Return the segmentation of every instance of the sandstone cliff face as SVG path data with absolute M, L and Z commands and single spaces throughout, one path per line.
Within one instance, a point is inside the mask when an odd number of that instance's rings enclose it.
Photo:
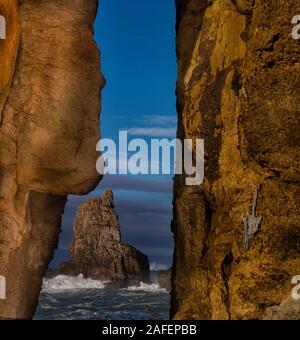
M 0 11 L 1 15 L 5 17 L 6 21 L 6 25 L 9 30 L 7 33 L 9 38 L 5 40 L 0 40 L 0 48 L 1 52 L 0 57 L 0 122 L 2 122 L 2 112 L 6 99 L 7 99 L 13 76 L 17 54 L 19 45 L 20 37 L 20 24 L 19 13 L 18 9 L 17 0 L 5 1 L 4 0 L 0 2 Z
M 205 138 L 206 160 L 205 183 L 199 187 L 185 187 L 184 176 L 176 177 L 174 191 L 174 215 L 173 228 L 176 244 L 174 259 L 172 303 L 172 316 L 176 319 L 262 319 L 274 316 L 287 315 L 292 286 L 292 277 L 299 274 L 300 262 L 300 117 L 300 47 L 299 42 L 292 39 L 291 17 L 300 13 L 299 0 L 282 1 L 274 0 L 213 0 L 178 0 L 177 5 L 178 99 L 178 113 L 179 117 L 178 136 L 182 138 Z M 244 247 L 243 220 L 246 213 L 251 211 L 255 193 L 254 185 L 258 190 L 255 215 L 262 218 L 257 232 L 250 241 L 248 250 Z M 295 311 L 295 304 L 290 309 Z M 276 310 L 269 309 L 276 305 Z
M 74 230 L 74 237 L 70 249 L 70 261 L 66 263 L 61 263 L 60 270 L 66 274 L 77 275 L 82 274 L 86 277 L 99 280 L 112 281 L 118 281 L 121 285 L 125 285 L 142 281 L 147 282 L 149 279 L 149 264 L 147 256 L 138 251 L 133 247 L 121 243 L 121 237 L 118 217 L 114 206 L 112 190 L 107 189 L 102 198 L 93 199 L 82 204 L 78 210 Z
M 93 38 L 93 23 L 97 10 L 97 0 L 42 0 L 38 1 L 24 0 L 0 0 L 1 14 L 5 15 L 7 20 L 7 39 L 0 41 L 0 118 L 0 270 L 0 274 L 6 278 L 7 290 L 7 300 L 0 300 L 0 318 L 31 318 L 35 309 L 43 277 L 57 245 L 61 219 L 67 194 L 82 194 L 92 190 L 99 180 L 95 167 L 97 155 L 95 146 L 99 138 L 99 119 L 100 103 L 99 94 L 104 81 L 99 72 L 99 53 Z

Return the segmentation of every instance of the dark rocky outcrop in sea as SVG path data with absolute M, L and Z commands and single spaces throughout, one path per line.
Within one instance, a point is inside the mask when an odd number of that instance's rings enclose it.
M 172 273 L 172 268 L 171 268 L 167 270 L 163 270 L 156 272 L 157 277 L 157 281 L 158 281 L 160 287 L 165 289 L 169 291 L 171 291 L 172 283 L 171 285 Z
M 81 204 L 78 210 L 74 228 L 74 237 L 69 251 L 70 255 L 70 261 L 60 264 L 60 271 L 65 274 L 74 275 L 82 274 L 86 277 L 104 281 L 111 281 L 113 285 L 124 286 L 134 284 L 138 284 L 142 281 L 148 283 L 150 274 L 148 257 L 133 247 L 122 243 L 118 216 L 114 207 L 113 192 L 108 188 L 102 197 L 90 200 Z

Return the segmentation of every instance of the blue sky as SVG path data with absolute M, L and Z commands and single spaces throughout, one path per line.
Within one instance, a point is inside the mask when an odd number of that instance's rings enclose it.
M 176 100 L 175 96 L 176 76 L 175 33 L 175 9 L 174 0 L 100 0 L 99 12 L 95 23 L 95 38 L 101 50 L 101 68 L 107 82 L 102 94 L 101 133 L 103 138 L 111 138 L 118 141 L 119 130 L 127 130 L 131 138 L 175 138 L 176 130 Z M 106 176 L 94 192 L 85 197 L 70 197 L 63 220 L 63 231 L 60 244 L 55 258 L 54 265 L 67 258 L 67 251 L 72 235 L 73 224 L 77 207 L 80 203 L 88 198 L 100 195 L 107 186 L 111 187 L 115 195 L 115 201 L 120 220 L 123 241 L 136 247 L 147 254 L 151 262 L 167 265 L 171 265 L 173 248 L 173 237 L 170 230 L 170 224 L 172 216 L 172 176 L 120 176 Z

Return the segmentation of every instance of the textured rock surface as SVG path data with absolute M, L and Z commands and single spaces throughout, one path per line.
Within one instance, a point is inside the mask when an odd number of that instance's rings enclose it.
M 0 105 L 0 124 L 2 120 L 2 111 L 8 95 L 12 80 L 13 76 L 20 38 L 20 26 L 19 13 L 18 9 L 17 0 L 0 0 L 0 14 L 4 16 L 6 21 L 6 27 L 8 27 L 6 40 L 0 40 Z
M 66 263 L 62 263 L 60 267 L 61 271 L 66 274 L 77 275 L 82 274 L 86 277 L 94 279 L 113 281 L 120 281 L 120 283 L 125 285 L 142 281 L 147 282 L 149 278 L 149 264 L 147 256 L 130 246 L 121 243 L 121 237 L 118 217 L 114 205 L 112 191 L 108 189 L 102 197 L 85 202 L 78 209 L 74 230 L 74 237 L 70 249 L 70 261 Z
M 298 300 L 294 300 L 290 298 L 281 303 L 280 305 L 272 307 L 266 309 L 266 313 L 264 319 L 265 320 L 300 320 L 300 301 Z
M 169 290 L 167 291 L 171 291 L 171 282 L 172 270 L 171 268 L 167 270 L 158 271 L 157 274 L 157 279 L 160 287 Z
M 99 53 L 93 38 L 93 23 L 97 8 L 97 0 L 47 0 L 33 1 L 29 0 L 13 1 L 0 0 L 0 9 L 4 8 L 7 15 L 7 41 L 0 41 L 0 82 L 2 94 L 0 104 L 1 121 L 0 130 L 0 275 L 5 276 L 7 283 L 7 300 L 0 301 L 0 318 L 31 318 L 35 309 L 43 277 L 57 245 L 61 217 L 64 207 L 67 193 L 82 194 L 91 190 L 99 181 L 95 166 L 97 156 L 95 146 L 99 138 L 99 116 L 100 106 L 99 93 L 104 81 L 99 72 Z M 19 44 L 19 16 L 21 39 Z M 2 88 L 6 88 L 4 98 Z M 17 63 L 14 62 L 18 51 Z
M 174 262 L 171 316 L 177 319 L 262 319 L 269 315 L 271 307 L 280 304 L 290 297 L 292 276 L 299 274 L 300 262 L 300 118 L 300 44 L 291 37 L 292 28 L 291 18 L 300 12 L 299 0 L 282 1 L 274 0 L 213 0 L 177 0 L 177 22 L 178 86 L 177 90 L 179 123 L 178 134 L 180 138 L 205 138 L 206 150 L 205 183 L 198 187 L 184 187 L 184 176 L 178 176 L 175 181 L 174 214 L 173 228 L 176 244 Z M 256 215 L 262 218 L 258 231 L 251 239 L 248 252 L 243 245 L 243 218 L 251 209 L 255 193 L 252 184 L 258 188 Z

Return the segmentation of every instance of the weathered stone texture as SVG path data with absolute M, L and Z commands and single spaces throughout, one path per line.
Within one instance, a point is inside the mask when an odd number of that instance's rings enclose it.
M 43 277 L 57 245 L 60 228 L 60 220 L 64 209 L 66 194 L 83 194 L 93 189 L 99 180 L 95 167 L 97 157 L 96 146 L 99 136 L 100 90 L 105 81 L 99 72 L 99 52 L 93 37 L 93 24 L 97 9 L 97 0 L 75 0 L 71 1 L 55 0 L 22 0 L 18 2 L 13 0 L 0 0 L 0 8 L 7 17 L 7 40 L 0 41 L 0 84 L 1 88 L 0 113 L 0 275 L 5 276 L 7 283 L 7 300 L 0 301 L 0 318 L 31 318 L 34 312 Z
M 172 303 L 172 316 L 176 319 L 263 319 L 268 308 L 279 304 L 290 297 L 292 287 L 291 282 L 293 276 L 299 274 L 300 262 L 300 118 L 300 42 L 292 39 L 292 17 L 300 12 L 300 1 L 256 0 L 216 0 L 212 1 L 196 0 L 177 1 L 178 104 L 179 126 L 177 135 L 181 138 L 204 138 L 206 152 L 205 183 L 198 187 L 185 187 L 184 176 L 176 177 L 174 191 L 174 215 L 173 228 L 176 244 L 174 259 Z M 255 192 L 253 185 L 258 188 L 256 215 L 262 218 L 258 231 L 251 240 L 248 252 L 243 246 L 243 218 L 251 209 Z

